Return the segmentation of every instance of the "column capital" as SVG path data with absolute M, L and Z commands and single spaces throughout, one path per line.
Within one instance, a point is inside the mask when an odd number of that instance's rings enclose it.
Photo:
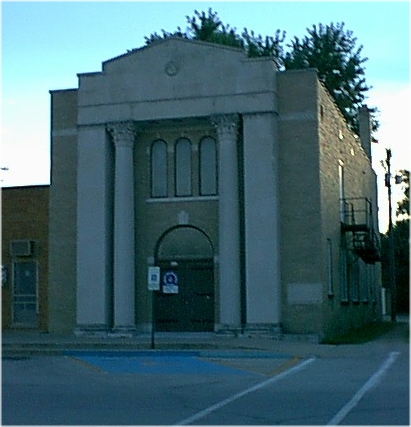
M 217 131 L 220 136 L 236 133 L 238 128 L 239 118 L 238 114 L 224 114 L 220 115 L 215 115 L 211 117 L 211 122 Z
M 136 133 L 134 122 L 130 121 L 125 122 L 118 122 L 108 123 L 106 126 L 107 132 L 112 136 L 115 146 L 132 147 L 134 146 L 134 144 Z

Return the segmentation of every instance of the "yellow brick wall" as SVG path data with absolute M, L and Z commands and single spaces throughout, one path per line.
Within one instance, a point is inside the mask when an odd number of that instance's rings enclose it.
M 283 328 L 285 333 L 312 333 L 323 337 L 379 317 L 380 277 L 380 264 L 373 266 L 372 283 L 367 283 L 374 291 L 368 302 L 354 303 L 350 300 L 347 304 L 341 303 L 339 254 L 341 236 L 338 162 L 343 161 L 345 173 L 345 197 L 366 197 L 373 201 L 374 225 L 378 233 L 375 174 L 370 161 L 361 146 L 360 141 L 349 128 L 329 93 L 319 81 L 315 69 L 282 72 L 278 74 L 279 136 L 279 156 L 280 204 L 282 308 Z M 302 298 L 289 300 L 292 289 L 305 290 L 318 290 L 322 297 L 322 303 L 309 302 L 301 303 Z M 329 241 L 332 246 L 332 280 L 334 295 L 329 295 Z
M 73 332 L 76 322 L 76 228 L 77 166 L 77 137 L 76 133 L 77 121 L 77 90 L 68 90 L 66 91 L 52 91 L 51 96 L 52 126 L 52 162 L 50 196 L 50 258 L 49 281 L 49 330 L 55 332 Z
M 322 229 L 323 233 L 322 240 L 325 254 L 327 239 L 332 242 L 333 254 L 333 274 L 334 294 L 324 306 L 324 335 L 331 335 L 379 318 L 381 314 L 380 300 L 381 286 L 381 275 L 379 262 L 367 268 L 374 271 L 367 280 L 370 282 L 362 285 L 372 288 L 373 293 L 367 301 L 354 302 L 351 297 L 347 303 L 341 303 L 339 261 L 341 232 L 339 218 L 340 214 L 339 197 L 339 183 L 338 166 L 339 162 L 343 164 L 344 172 L 344 186 L 346 198 L 367 198 L 372 201 L 375 230 L 378 234 L 376 176 L 372 168 L 370 160 L 362 147 L 360 138 L 351 132 L 331 97 L 322 84 L 318 82 L 319 126 L 321 197 L 322 210 L 328 214 L 323 217 Z M 348 255 L 353 262 L 363 263 L 349 251 Z M 345 237 L 349 242 L 352 236 L 349 232 Z M 325 264 L 324 276 L 328 275 Z
M 321 328 L 321 314 L 317 304 L 289 304 L 289 289 L 294 285 L 307 284 L 307 287 L 321 284 L 321 225 L 322 217 L 319 188 L 319 150 L 317 133 L 316 70 L 278 73 L 279 140 L 280 245 L 282 302 L 282 316 L 284 333 L 317 333 Z

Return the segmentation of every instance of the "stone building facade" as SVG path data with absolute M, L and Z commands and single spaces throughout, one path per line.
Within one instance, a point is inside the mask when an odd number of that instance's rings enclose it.
M 377 242 L 372 238 L 378 229 L 376 179 L 372 169 L 368 111 L 363 112 L 361 139 L 353 135 L 314 71 L 278 72 L 272 58 L 250 59 L 240 50 L 201 42 L 170 38 L 104 62 L 101 72 L 80 74 L 78 89 L 51 91 L 52 143 L 52 169 L 50 198 L 49 327 L 50 331 L 149 333 L 154 319 L 158 331 L 213 331 L 223 333 L 314 334 L 322 338 L 379 317 L 381 284 Z M 160 266 L 160 291 L 148 290 L 148 270 Z

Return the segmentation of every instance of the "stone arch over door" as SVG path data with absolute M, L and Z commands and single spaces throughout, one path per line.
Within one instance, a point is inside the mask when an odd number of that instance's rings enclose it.
M 156 329 L 160 331 L 185 332 L 202 332 L 214 330 L 215 317 L 214 250 L 212 243 L 206 234 L 197 228 L 190 226 L 179 226 L 169 230 L 160 237 L 156 249 L 156 264 L 161 268 L 161 292 L 156 293 L 155 309 Z M 177 287 L 167 285 L 167 277 L 171 279 L 171 284 Z M 167 293 L 178 291 L 178 293 Z
M 210 239 L 202 230 L 192 226 L 177 226 L 165 232 L 160 238 L 156 247 L 156 261 L 170 261 L 180 259 L 213 259 L 214 255 L 214 249 Z

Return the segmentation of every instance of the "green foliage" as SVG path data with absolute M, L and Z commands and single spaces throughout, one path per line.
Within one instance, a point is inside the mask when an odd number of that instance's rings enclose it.
M 385 322 L 374 322 L 365 325 L 361 327 L 352 329 L 348 332 L 341 335 L 332 337 L 326 339 L 321 343 L 326 344 L 340 345 L 345 344 L 360 344 L 368 342 L 374 340 L 391 331 L 395 327 L 395 323 Z
M 410 263 L 409 261 L 410 223 L 409 218 L 404 220 L 398 221 L 393 225 L 394 243 L 395 271 L 395 278 L 397 293 L 397 311 L 401 313 L 409 313 L 409 307 Z M 389 252 L 388 233 L 381 235 L 381 246 L 382 258 L 381 262 L 382 270 L 382 282 L 384 287 L 389 288 L 390 284 L 389 267 Z
M 295 37 L 289 46 L 290 50 L 285 53 L 284 46 L 286 32 L 278 30 L 271 36 L 262 36 L 244 28 L 242 33 L 238 34 L 236 29 L 222 23 L 216 12 L 209 8 L 207 13 L 195 10 L 193 17 L 186 16 L 187 29 L 183 31 L 179 26 L 175 32 L 168 32 L 163 29 L 161 35 L 154 33 L 145 38 L 146 44 L 171 37 L 179 37 L 210 42 L 243 49 L 249 57 L 272 57 L 276 62 L 280 70 L 316 68 L 320 79 L 334 98 L 336 103 L 352 130 L 358 134 L 358 112 L 364 101 L 366 92 L 371 88 L 366 84 L 364 76 L 365 72 L 363 65 L 368 59 L 361 56 L 363 46 L 356 47 L 357 40 L 352 32 L 345 29 L 343 23 L 327 25 L 313 25 L 312 29 L 307 29 L 308 35 L 301 39 Z M 378 129 L 379 124 L 375 117 L 377 109 L 371 107 L 373 132 Z
M 409 194 L 409 182 L 410 172 L 407 170 L 401 170 L 402 182 L 404 198 L 398 203 L 396 213 L 397 220 L 393 226 L 395 267 L 395 277 L 397 293 L 397 310 L 401 313 L 409 313 L 410 265 L 410 255 L 409 251 L 410 241 L 410 225 Z M 389 271 L 389 255 L 388 232 L 384 235 L 381 235 L 382 262 L 382 277 L 383 285 L 388 288 L 390 284 Z
M 186 19 L 189 26 L 187 32 L 188 38 L 198 40 L 224 45 L 241 48 L 245 46 L 240 36 L 236 33 L 236 29 L 232 28 L 228 25 L 225 26 L 218 17 L 216 12 L 213 12 L 211 8 L 209 8 L 207 16 L 205 12 L 201 12 L 195 11 L 195 16 L 192 17 L 186 16 Z
M 402 170 L 401 169 L 400 174 L 402 177 L 402 183 L 404 195 L 404 198 L 399 202 L 398 203 L 396 213 L 397 217 L 399 217 L 404 216 L 409 218 L 410 214 L 410 206 L 409 202 L 410 202 L 409 196 L 410 182 L 409 183 L 410 177 L 410 171 L 406 170 Z
M 281 32 L 280 30 L 277 30 L 274 36 L 270 36 L 262 37 L 259 33 L 259 36 L 255 35 L 254 31 L 249 31 L 245 28 L 242 34 L 242 39 L 243 37 L 246 52 L 249 57 L 270 57 L 274 58 L 279 66 L 283 65 L 282 64 L 282 58 L 284 54 L 283 45 L 285 38 L 285 32 Z
M 365 72 L 363 65 L 368 59 L 361 57 L 363 46 L 356 47 L 357 40 L 351 31 L 345 30 L 344 23 L 330 24 L 332 25 L 313 25 L 312 29 L 307 29 L 308 35 L 301 40 L 295 37 L 291 44 L 291 50 L 285 54 L 284 65 L 287 70 L 293 69 L 316 68 L 320 79 L 333 97 L 342 113 L 349 124 L 358 134 L 358 112 L 365 99 L 365 93 L 371 88 L 366 85 L 364 76 Z
M 174 32 L 168 32 L 163 29 L 161 35 L 154 33 L 145 38 L 146 44 L 172 37 L 180 37 L 194 40 L 198 40 L 244 49 L 248 56 L 253 57 L 269 56 L 279 60 L 283 54 L 282 44 L 285 38 L 285 33 L 277 30 L 274 36 L 267 36 L 263 38 L 261 35 L 256 35 L 253 31 L 249 31 L 245 28 L 241 34 L 238 34 L 236 28 L 232 28 L 229 24 L 224 25 L 216 13 L 210 7 L 207 13 L 195 10 L 193 17 L 186 16 L 187 29 L 183 32 L 180 27 Z
M 409 228 L 410 226 L 409 219 L 396 222 L 394 229 L 395 262 L 395 272 L 397 292 L 397 308 L 399 313 L 409 313 L 409 286 L 410 282 L 409 271 Z
M 179 37 L 189 39 L 198 40 L 240 48 L 244 48 L 244 42 L 241 37 L 241 36 L 236 33 L 236 29 L 222 23 L 217 14 L 210 8 L 207 13 L 195 11 L 193 17 L 186 16 L 186 22 L 188 25 L 184 32 L 179 26 L 175 32 L 168 32 L 163 29 L 161 35 L 154 33 L 147 37 L 144 38 L 147 45 L 158 40 L 165 39 L 172 37 Z

